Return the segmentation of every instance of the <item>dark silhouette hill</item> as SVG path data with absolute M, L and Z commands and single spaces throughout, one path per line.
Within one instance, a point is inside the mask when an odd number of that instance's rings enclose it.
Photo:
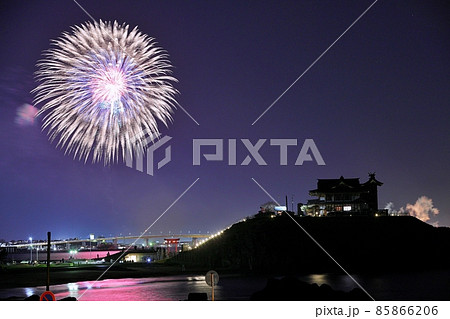
M 417 271 L 433 269 L 450 269 L 450 260 L 447 255 L 450 250 L 450 228 L 442 227 L 436 228 L 413 217 L 402 216 L 390 217 L 331 217 L 321 218 L 292 216 L 325 250 L 349 272 L 358 273 L 372 272 L 383 273 L 399 271 Z M 209 240 L 198 248 L 178 254 L 172 261 L 188 266 L 206 268 L 225 269 L 268 274 L 296 274 L 341 271 L 338 267 L 289 216 L 284 215 L 273 218 L 267 217 L 257 217 L 235 224 L 221 235 Z

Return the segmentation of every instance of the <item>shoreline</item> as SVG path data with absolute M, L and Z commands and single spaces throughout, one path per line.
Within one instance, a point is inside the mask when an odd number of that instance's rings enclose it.
M 181 265 L 127 263 L 115 265 L 99 279 L 99 278 L 111 264 L 94 265 L 62 266 L 51 268 L 51 279 L 50 286 L 54 286 L 91 281 L 113 279 L 126 279 L 166 277 L 177 276 L 189 277 L 204 276 L 208 270 L 200 268 L 192 268 L 182 271 Z M 412 278 L 417 278 L 418 273 L 414 271 L 398 271 L 378 273 L 368 272 L 351 275 L 362 276 L 359 280 L 366 281 L 367 289 L 372 289 L 375 295 L 379 294 L 380 300 L 399 300 L 403 298 L 410 298 L 407 300 L 449 300 L 450 296 L 447 290 L 442 288 L 442 278 L 448 277 L 450 269 L 431 269 L 420 272 L 422 279 L 437 286 L 422 287 L 422 294 L 412 293 L 418 287 L 412 286 L 407 290 L 403 291 L 403 285 L 408 285 Z M 0 271 L 0 301 L 7 301 L 24 300 L 21 290 L 28 288 L 36 288 L 40 291 L 45 289 L 46 283 L 46 267 L 22 267 L 8 270 L 4 268 Z M 240 278 L 245 280 L 253 278 L 266 280 L 268 287 L 270 282 L 276 283 L 284 278 L 296 278 L 309 284 L 319 286 L 326 284 L 336 290 L 347 292 L 351 291 L 339 285 L 340 278 L 345 275 L 340 273 L 290 274 L 260 273 L 216 268 L 222 279 L 228 278 L 234 282 Z M 373 282 L 380 279 L 399 290 L 400 295 L 396 295 L 387 290 L 378 290 Z M 302 278 L 302 276 L 323 276 L 328 277 L 325 282 Z M 254 294 L 262 289 L 255 289 Z M 51 287 L 57 291 L 61 288 Z M 440 287 L 436 292 L 436 287 Z M 161 278 L 162 282 L 166 280 Z
M 177 276 L 203 276 L 212 268 L 196 267 L 183 267 L 178 264 L 169 264 L 155 263 L 151 264 L 141 263 L 127 263 L 115 264 L 112 268 L 110 263 L 98 264 L 65 265 L 50 268 L 50 286 L 79 282 L 112 279 L 135 278 Z M 8 289 L 46 286 L 47 280 L 47 270 L 45 266 L 41 267 L 36 267 L 29 266 L 25 267 L 16 267 L 0 268 L 0 290 L 4 289 Z M 339 272 L 316 272 L 312 273 L 308 272 L 279 272 L 273 273 L 240 271 L 237 269 L 213 268 L 223 276 L 266 277 L 267 279 L 272 278 L 290 276 L 305 276 L 315 274 L 342 274 Z M 408 271 L 401 271 L 379 272 L 368 271 L 359 273 L 357 275 L 369 276 L 392 275 L 403 275 L 416 272 L 413 270 Z M 443 267 L 431 267 L 428 269 L 422 269 L 423 272 L 450 271 L 450 269 Z
M 83 265 L 52 267 L 50 270 L 50 286 L 54 285 L 67 284 L 73 282 L 91 281 L 109 279 L 132 278 L 155 277 L 177 275 L 194 275 L 203 274 L 203 271 L 199 270 L 182 271 L 180 266 L 155 265 L 139 264 L 121 264 L 112 266 L 105 274 L 105 271 L 112 265 L 108 264 L 101 264 L 99 265 Z M 14 268 L 4 269 L 0 271 L 0 289 L 24 288 L 31 287 L 46 286 L 47 280 L 47 272 L 46 267 L 40 267 L 36 268 L 28 267 L 26 268 Z

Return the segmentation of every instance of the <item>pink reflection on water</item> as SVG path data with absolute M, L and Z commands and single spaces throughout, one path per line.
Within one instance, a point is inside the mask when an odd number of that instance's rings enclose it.
M 187 298 L 189 292 L 209 292 L 210 288 L 205 284 L 203 276 L 189 277 L 180 277 L 175 276 L 163 278 L 136 278 L 110 279 L 98 281 L 87 281 L 55 286 L 53 290 L 57 299 L 61 299 L 67 297 L 74 297 L 82 301 L 146 301 L 153 300 L 161 301 L 184 300 Z

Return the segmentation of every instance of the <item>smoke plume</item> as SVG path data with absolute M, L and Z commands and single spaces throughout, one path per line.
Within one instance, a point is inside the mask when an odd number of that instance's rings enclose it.
M 390 202 L 386 204 L 384 209 L 388 210 L 388 214 L 390 215 L 397 214 L 397 212 L 398 211 L 394 210 L 394 206 L 393 202 Z
M 414 204 L 407 204 L 405 208 L 401 207 L 398 211 L 394 209 L 394 204 L 391 202 L 387 203 L 385 207 L 388 211 L 388 215 L 407 215 L 415 217 L 424 222 L 430 221 L 430 218 L 439 214 L 439 210 L 433 206 L 433 202 L 432 199 L 425 196 L 420 196 Z M 437 222 L 434 223 L 437 225 Z
M 439 214 L 439 210 L 437 208 L 433 207 L 433 203 L 431 199 L 425 196 L 420 196 L 414 205 L 410 204 L 407 204 L 406 207 L 405 211 L 411 216 L 413 216 L 425 222 L 426 222 L 431 218 L 430 215 L 433 216 Z

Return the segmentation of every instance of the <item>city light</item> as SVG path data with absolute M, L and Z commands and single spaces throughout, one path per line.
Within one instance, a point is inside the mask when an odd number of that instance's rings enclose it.
M 78 289 L 78 284 L 76 283 L 68 283 L 67 286 L 70 292 L 71 291 L 77 291 Z
M 30 247 L 30 265 L 33 261 L 32 257 L 32 253 L 33 249 L 31 244 Z M 32 245 L 32 237 L 29 237 L 29 240 Z
M 193 248 L 197 248 L 205 243 L 211 239 L 215 238 L 221 235 L 222 233 L 223 235 L 224 230 L 222 230 L 218 232 L 209 236 L 210 237 L 201 240 L 200 242 L 196 243 L 195 247 Z

